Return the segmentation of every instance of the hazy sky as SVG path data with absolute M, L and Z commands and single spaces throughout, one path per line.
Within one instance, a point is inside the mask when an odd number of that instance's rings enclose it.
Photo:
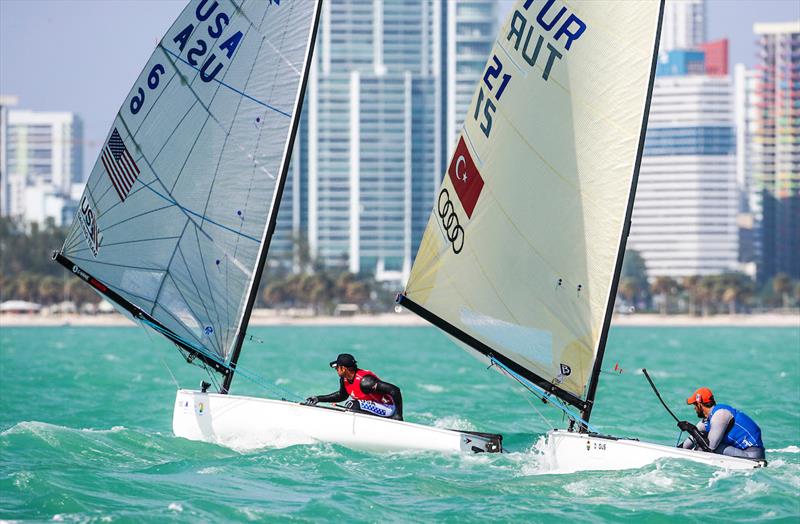
M 116 111 L 158 42 L 186 3 L 181 0 L 0 0 L 0 94 L 20 96 L 18 108 L 45 111 L 75 111 L 83 118 L 86 143 L 84 169 L 87 173 L 91 168 Z M 755 37 L 751 30 L 754 22 L 783 22 L 800 19 L 800 2 L 796 0 L 707 0 L 708 39 L 730 38 L 731 65 L 740 62 L 750 65 L 755 61 Z M 513 3 L 509 0 L 498 0 L 503 18 Z

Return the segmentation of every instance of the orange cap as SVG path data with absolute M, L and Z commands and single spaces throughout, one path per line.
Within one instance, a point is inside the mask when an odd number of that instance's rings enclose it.
M 707 403 L 715 400 L 712 391 L 706 387 L 702 387 L 697 389 L 694 394 L 687 399 L 687 404 L 691 405 L 697 403 Z

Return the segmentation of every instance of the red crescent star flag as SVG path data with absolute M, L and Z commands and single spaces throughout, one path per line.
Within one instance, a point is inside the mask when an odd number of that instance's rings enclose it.
M 468 217 L 470 218 L 475 207 L 480 194 L 484 185 L 484 182 L 471 157 L 468 149 L 462 136 L 461 137 L 448 169 L 448 173 L 455 190 Z

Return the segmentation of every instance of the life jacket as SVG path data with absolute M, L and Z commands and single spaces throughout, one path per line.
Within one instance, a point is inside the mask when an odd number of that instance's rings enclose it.
M 720 409 L 726 410 L 733 414 L 733 424 L 727 432 L 723 443 L 734 446 L 740 449 L 746 449 L 750 447 L 764 447 L 761 437 L 761 432 L 760 428 L 751 418 L 741 411 L 739 411 L 730 406 L 721 404 L 716 404 L 712 409 L 705 422 L 705 427 L 707 434 L 710 430 L 710 421 L 716 411 Z
M 349 383 L 345 378 L 343 381 L 346 392 L 353 398 L 357 400 L 367 400 L 386 405 L 394 405 L 394 400 L 391 395 L 374 392 L 364 392 L 361 388 L 361 382 L 364 377 L 371 376 L 378 380 L 379 380 L 375 374 L 368 370 L 358 369 L 352 383 Z

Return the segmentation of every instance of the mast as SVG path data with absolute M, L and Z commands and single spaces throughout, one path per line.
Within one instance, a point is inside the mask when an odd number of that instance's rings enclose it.
M 285 184 L 292 152 L 294 145 L 307 84 L 320 16 L 322 0 L 318 0 L 316 4 L 313 25 L 307 49 L 303 74 L 294 113 L 289 139 L 286 145 L 283 162 L 269 219 L 263 237 L 258 261 L 237 335 L 235 341 L 228 369 L 220 393 L 228 393 L 241 351 L 263 271 L 265 266 L 270 243 L 275 230 L 278 212 Z
M 622 232 L 604 318 L 595 358 L 588 385 L 585 401 L 585 407 L 582 408 L 581 417 L 585 423 L 589 421 L 593 406 L 596 393 L 613 312 L 628 237 L 631 225 L 631 220 L 643 152 L 658 56 L 658 51 L 663 19 L 665 0 L 660 0 L 658 21 L 652 58 L 650 75 L 637 152 Z M 587 428 L 582 423 L 580 427 L 581 432 L 585 432 Z

